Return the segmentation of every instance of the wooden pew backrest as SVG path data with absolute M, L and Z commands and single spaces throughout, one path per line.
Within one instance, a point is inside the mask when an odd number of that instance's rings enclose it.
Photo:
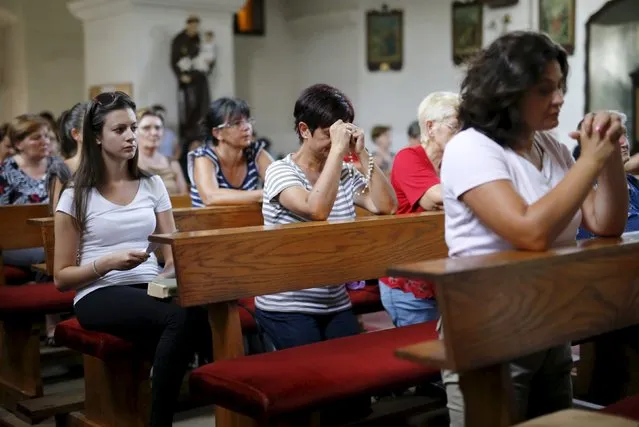
M 260 204 L 252 204 L 250 205 L 226 206 L 199 208 L 188 208 L 174 209 L 173 212 L 176 226 L 179 231 L 193 231 L 213 229 L 231 228 L 260 225 L 263 223 L 263 219 Z
M 192 205 L 191 199 L 189 194 L 180 194 L 176 195 L 171 195 L 170 198 L 171 204 L 174 209 L 181 208 L 190 208 Z
M 28 225 L 27 221 L 32 218 L 38 218 L 48 215 L 48 204 L 32 204 L 30 205 L 13 205 L 0 207 L 0 250 L 29 248 L 42 246 L 42 241 L 40 231 L 33 227 Z
M 180 303 L 187 306 L 237 300 L 241 298 L 324 285 L 384 276 L 386 268 L 391 264 L 414 261 L 428 257 L 445 257 L 448 251 L 444 241 L 444 217 L 442 213 L 425 213 L 412 215 L 373 217 L 341 222 L 312 222 L 268 227 L 262 226 L 150 236 L 150 241 L 172 244 L 179 287 Z
M 173 209 L 177 230 L 185 231 L 211 230 L 229 228 L 236 228 L 248 226 L 255 226 L 263 224 L 263 219 L 261 211 L 261 204 L 252 204 L 248 205 L 222 206 L 203 208 L 182 207 Z M 38 245 L 44 242 L 47 274 L 53 275 L 54 237 L 54 221 L 53 217 L 40 218 L 36 217 L 26 221 L 30 224 L 39 227 L 41 232 L 41 239 Z M 359 217 L 370 217 L 375 216 L 370 212 L 358 207 L 356 210 Z M 175 196 L 171 196 L 172 204 Z M 33 233 L 33 226 L 29 231 Z
M 443 321 L 445 341 L 418 344 L 399 352 L 401 356 L 460 371 L 466 371 L 499 364 L 527 354 L 639 323 L 639 265 L 636 261 L 639 256 L 639 233 L 628 233 L 620 239 L 596 239 L 583 242 L 578 246 L 537 253 L 518 251 L 503 252 L 485 256 L 428 261 L 391 268 L 389 273 L 431 280 L 436 284 L 437 299 Z

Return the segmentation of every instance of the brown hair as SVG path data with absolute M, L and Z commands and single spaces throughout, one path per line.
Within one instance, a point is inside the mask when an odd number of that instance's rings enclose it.
M 25 139 L 30 135 L 38 131 L 43 127 L 49 128 L 49 124 L 45 119 L 38 115 L 30 114 L 23 114 L 14 118 L 9 124 L 9 128 L 8 132 L 10 143 L 13 148 L 17 149 L 17 144 Z
M 82 153 L 79 166 L 73 177 L 73 183 L 69 183 L 74 189 L 74 200 L 73 200 L 76 225 L 79 231 L 85 231 L 87 212 L 87 204 L 91 190 L 105 184 L 107 180 L 106 168 L 102 155 L 102 148 L 97 142 L 102 133 L 107 115 L 113 111 L 129 109 L 136 112 L 136 106 L 132 99 L 125 93 L 119 91 L 115 92 L 105 92 L 98 95 L 89 102 L 83 125 L 83 136 Z M 133 179 L 141 179 L 151 177 L 138 167 L 138 151 L 136 150 L 134 157 L 127 162 L 128 175 Z
M 373 127 L 371 134 L 371 136 L 374 142 L 378 137 L 391 130 L 391 127 L 389 126 L 378 125 Z
M 526 93 L 540 81 L 548 64 L 554 61 L 558 61 L 562 74 L 562 85 L 565 93 L 569 67 L 566 51 L 546 35 L 532 31 L 515 31 L 501 36 L 490 44 L 487 48 L 479 53 L 471 62 L 461 86 L 461 102 L 459 108 L 459 119 L 464 129 L 473 128 L 492 139 L 501 146 L 514 147 L 525 130 L 525 122 L 520 105 Z

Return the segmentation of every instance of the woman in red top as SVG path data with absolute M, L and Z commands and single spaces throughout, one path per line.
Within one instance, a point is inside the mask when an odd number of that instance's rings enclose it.
M 439 173 L 445 145 L 459 129 L 457 118 L 457 110 L 459 103 L 458 94 L 447 92 L 434 92 L 424 99 L 418 108 L 418 117 L 421 134 L 421 143 L 403 149 L 396 155 L 391 172 L 390 179 L 398 200 L 398 214 L 436 210 L 442 209 L 442 197 Z M 386 277 L 380 279 L 380 288 L 383 305 L 397 327 L 405 326 L 437 319 L 439 315 L 431 283 L 403 278 Z

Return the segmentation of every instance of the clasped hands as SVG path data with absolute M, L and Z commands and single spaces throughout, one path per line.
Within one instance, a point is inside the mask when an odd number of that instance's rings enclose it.
M 362 154 L 366 153 L 365 148 L 365 142 L 364 131 L 360 128 L 351 123 L 344 122 L 340 119 L 333 124 L 329 129 L 331 144 L 331 149 L 337 150 L 343 157 L 351 152 L 360 156 L 360 161 Z
M 626 130 L 619 115 L 613 112 L 604 112 L 588 113 L 584 118 L 579 131 L 570 132 L 569 136 L 581 145 L 581 155 L 589 157 L 602 164 L 614 153 L 620 154 L 620 139 L 625 134 Z

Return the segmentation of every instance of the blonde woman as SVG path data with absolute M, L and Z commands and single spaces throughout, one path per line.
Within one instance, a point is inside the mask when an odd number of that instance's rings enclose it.
M 418 110 L 418 120 L 420 132 L 420 144 L 403 148 L 396 156 L 390 176 L 390 180 L 398 199 L 398 214 L 429 211 L 442 209 L 442 193 L 439 174 L 445 145 L 457 132 L 459 128 L 457 113 L 459 102 L 459 95 L 449 92 L 436 92 L 427 96 L 420 104 Z M 431 284 L 423 281 L 392 277 L 380 278 L 380 289 L 383 305 L 397 327 L 430 321 L 438 318 L 438 311 Z

